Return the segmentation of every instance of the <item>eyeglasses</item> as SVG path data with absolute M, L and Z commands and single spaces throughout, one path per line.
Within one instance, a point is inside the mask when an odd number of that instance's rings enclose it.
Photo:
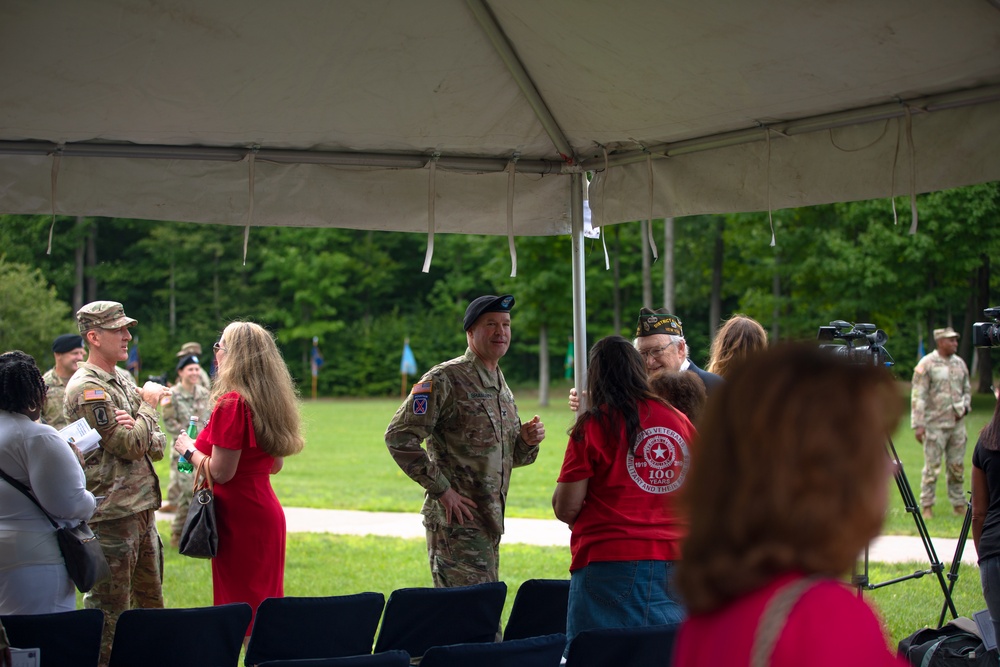
M 666 345 L 646 350 L 639 350 L 640 355 L 645 359 L 654 358 L 658 359 L 666 350 L 675 343 L 671 342 Z
M 226 348 L 221 344 L 221 341 L 220 341 L 213 344 L 213 350 L 217 352 L 219 351 L 226 352 Z

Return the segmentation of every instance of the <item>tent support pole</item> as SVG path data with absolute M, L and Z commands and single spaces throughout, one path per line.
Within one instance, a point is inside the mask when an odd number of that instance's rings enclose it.
M 587 367 L 588 347 L 586 333 L 586 298 L 584 260 L 583 180 L 583 174 L 573 173 L 570 179 L 572 255 L 573 330 L 574 346 L 574 382 L 580 398 L 580 412 L 587 409 L 587 398 L 583 393 L 587 380 Z

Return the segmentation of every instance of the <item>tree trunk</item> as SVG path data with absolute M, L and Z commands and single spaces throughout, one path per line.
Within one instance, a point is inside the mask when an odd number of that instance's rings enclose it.
M 75 282 L 72 300 L 74 314 L 84 305 L 84 292 L 86 245 L 86 241 L 84 237 L 84 227 L 86 223 L 84 217 L 77 217 L 75 225 L 78 231 L 77 238 L 77 245 L 75 251 Z
M 664 256 L 663 269 L 663 305 L 668 313 L 674 313 L 675 287 L 675 251 L 674 228 L 674 218 L 665 218 L 663 258 Z
M 652 300 L 651 249 L 649 245 L 649 229 L 650 221 L 642 220 L 640 226 L 640 230 L 642 253 L 642 276 L 643 306 L 653 308 Z
M 97 264 L 96 238 L 98 231 L 98 223 L 95 219 L 91 224 L 86 243 L 86 268 L 87 268 L 85 281 L 86 287 L 86 299 L 87 303 L 93 302 L 97 300 L 98 286 L 95 271 Z
M 618 225 L 611 227 L 614 231 L 612 254 L 613 286 L 613 320 L 614 330 L 617 334 L 622 332 L 622 311 L 620 281 L 620 230 Z
M 549 358 L 547 325 L 541 324 L 539 331 L 539 403 L 540 407 L 548 407 L 549 403 L 550 356 Z
M 958 354 L 966 363 L 971 372 L 975 371 L 973 364 L 973 348 L 971 342 L 972 325 L 981 311 L 977 312 L 976 306 L 978 302 L 977 293 L 978 274 L 979 270 L 975 269 L 970 272 L 968 284 L 969 289 L 964 319 L 964 325 L 960 334 Z
M 171 341 L 175 340 L 176 330 L 176 302 L 175 279 L 175 261 L 172 257 L 170 265 L 169 286 L 169 333 Z
M 989 299 L 990 271 L 989 255 L 982 254 L 982 263 L 978 271 L 978 283 L 976 292 L 978 300 L 976 319 L 983 319 L 983 310 L 990 307 Z M 989 393 L 993 383 L 992 364 L 992 356 L 989 349 L 979 349 L 977 369 L 978 379 L 977 393 Z
M 772 299 L 773 303 L 771 328 L 770 335 L 770 340 L 772 344 L 776 343 L 779 339 L 780 333 L 780 319 L 781 285 L 779 268 L 780 266 L 780 256 L 776 253 L 774 257 L 774 264 L 772 282 Z
M 724 251 L 724 245 L 723 234 L 726 221 L 720 216 L 716 224 L 713 259 L 711 289 L 709 321 L 709 339 L 713 340 L 721 319 L 721 293 L 723 273 Z

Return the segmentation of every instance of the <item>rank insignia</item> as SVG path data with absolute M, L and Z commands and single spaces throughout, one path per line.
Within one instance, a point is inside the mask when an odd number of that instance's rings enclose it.
M 419 395 L 414 397 L 412 405 L 413 407 L 413 414 L 418 415 L 423 415 L 427 413 L 428 407 L 428 399 L 426 395 Z

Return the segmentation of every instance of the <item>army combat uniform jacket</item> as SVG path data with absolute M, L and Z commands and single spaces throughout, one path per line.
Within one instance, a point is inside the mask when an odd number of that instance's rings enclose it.
M 158 479 L 152 464 L 163 458 L 165 437 L 158 427 L 158 412 L 142 400 L 130 374 L 117 367 L 111 375 L 93 364 L 80 363 L 77 371 L 66 386 L 66 414 L 71 421 L 83 418 L 102 435 L 100 446 L 86 454 L 84 467 L 88 489 L 96 496 L 106 496 L 106 500 L 99 505 L 90 523 L 122 518 L 146 510 L 159 508 L 161 499 Z M 134 417 L 135 425 L 131 430 L 119 425 L 115 418 L 115 409 L 124 410 Z
M 58 430 L 62 429 L 70 423 L 65 414 L 65 391 L 67 382 L 55 373 L 55 368 L 51 368 L 42 376 L 47 389 L 45 404 L 42 414 L 43 422 Z
M 956 353 L 944 358 L 935 349 L 919 361 L 914 371 L 912 383 L 911 406 L 911 428 L 952 429 L 971 410 L 971 386 L 968 371 L 964 361 Z
M 478 506 L 471 510 L 474 519 L 463 524 L 496 535 L 503 534 L 505 501 L 512 468 L 533 463 L 537 456 L 539 447 L 528 445 L 520 436 L 521 424 L 512 394 L 500 370 L 491 373 L 471 349 L 467 349 L 464 355 L 441 364 L 428 371 L 414 387 L 389 424 L 385 436 L 386 445 L 399 467 L 426 490 L 423 512 L 425 528 L 432 529 L 446 525 L 444 510 L 438 499 L 449 488 L 474 501 Z M 426 451 L 421 445 L 426 438 Z
M 163 406 L 163 420 L 166 431 L 175 439 L 182 432 L 186 433 L 191 415 L 199 417 L 198 428 L 199 432 L 204 428 L 211 413 L 210 395 L 207 389 L 199 384 L 195 384 L 191 393 L 187 392 L 183 385 L 179 384 L 173 387 L 169 402 Z

